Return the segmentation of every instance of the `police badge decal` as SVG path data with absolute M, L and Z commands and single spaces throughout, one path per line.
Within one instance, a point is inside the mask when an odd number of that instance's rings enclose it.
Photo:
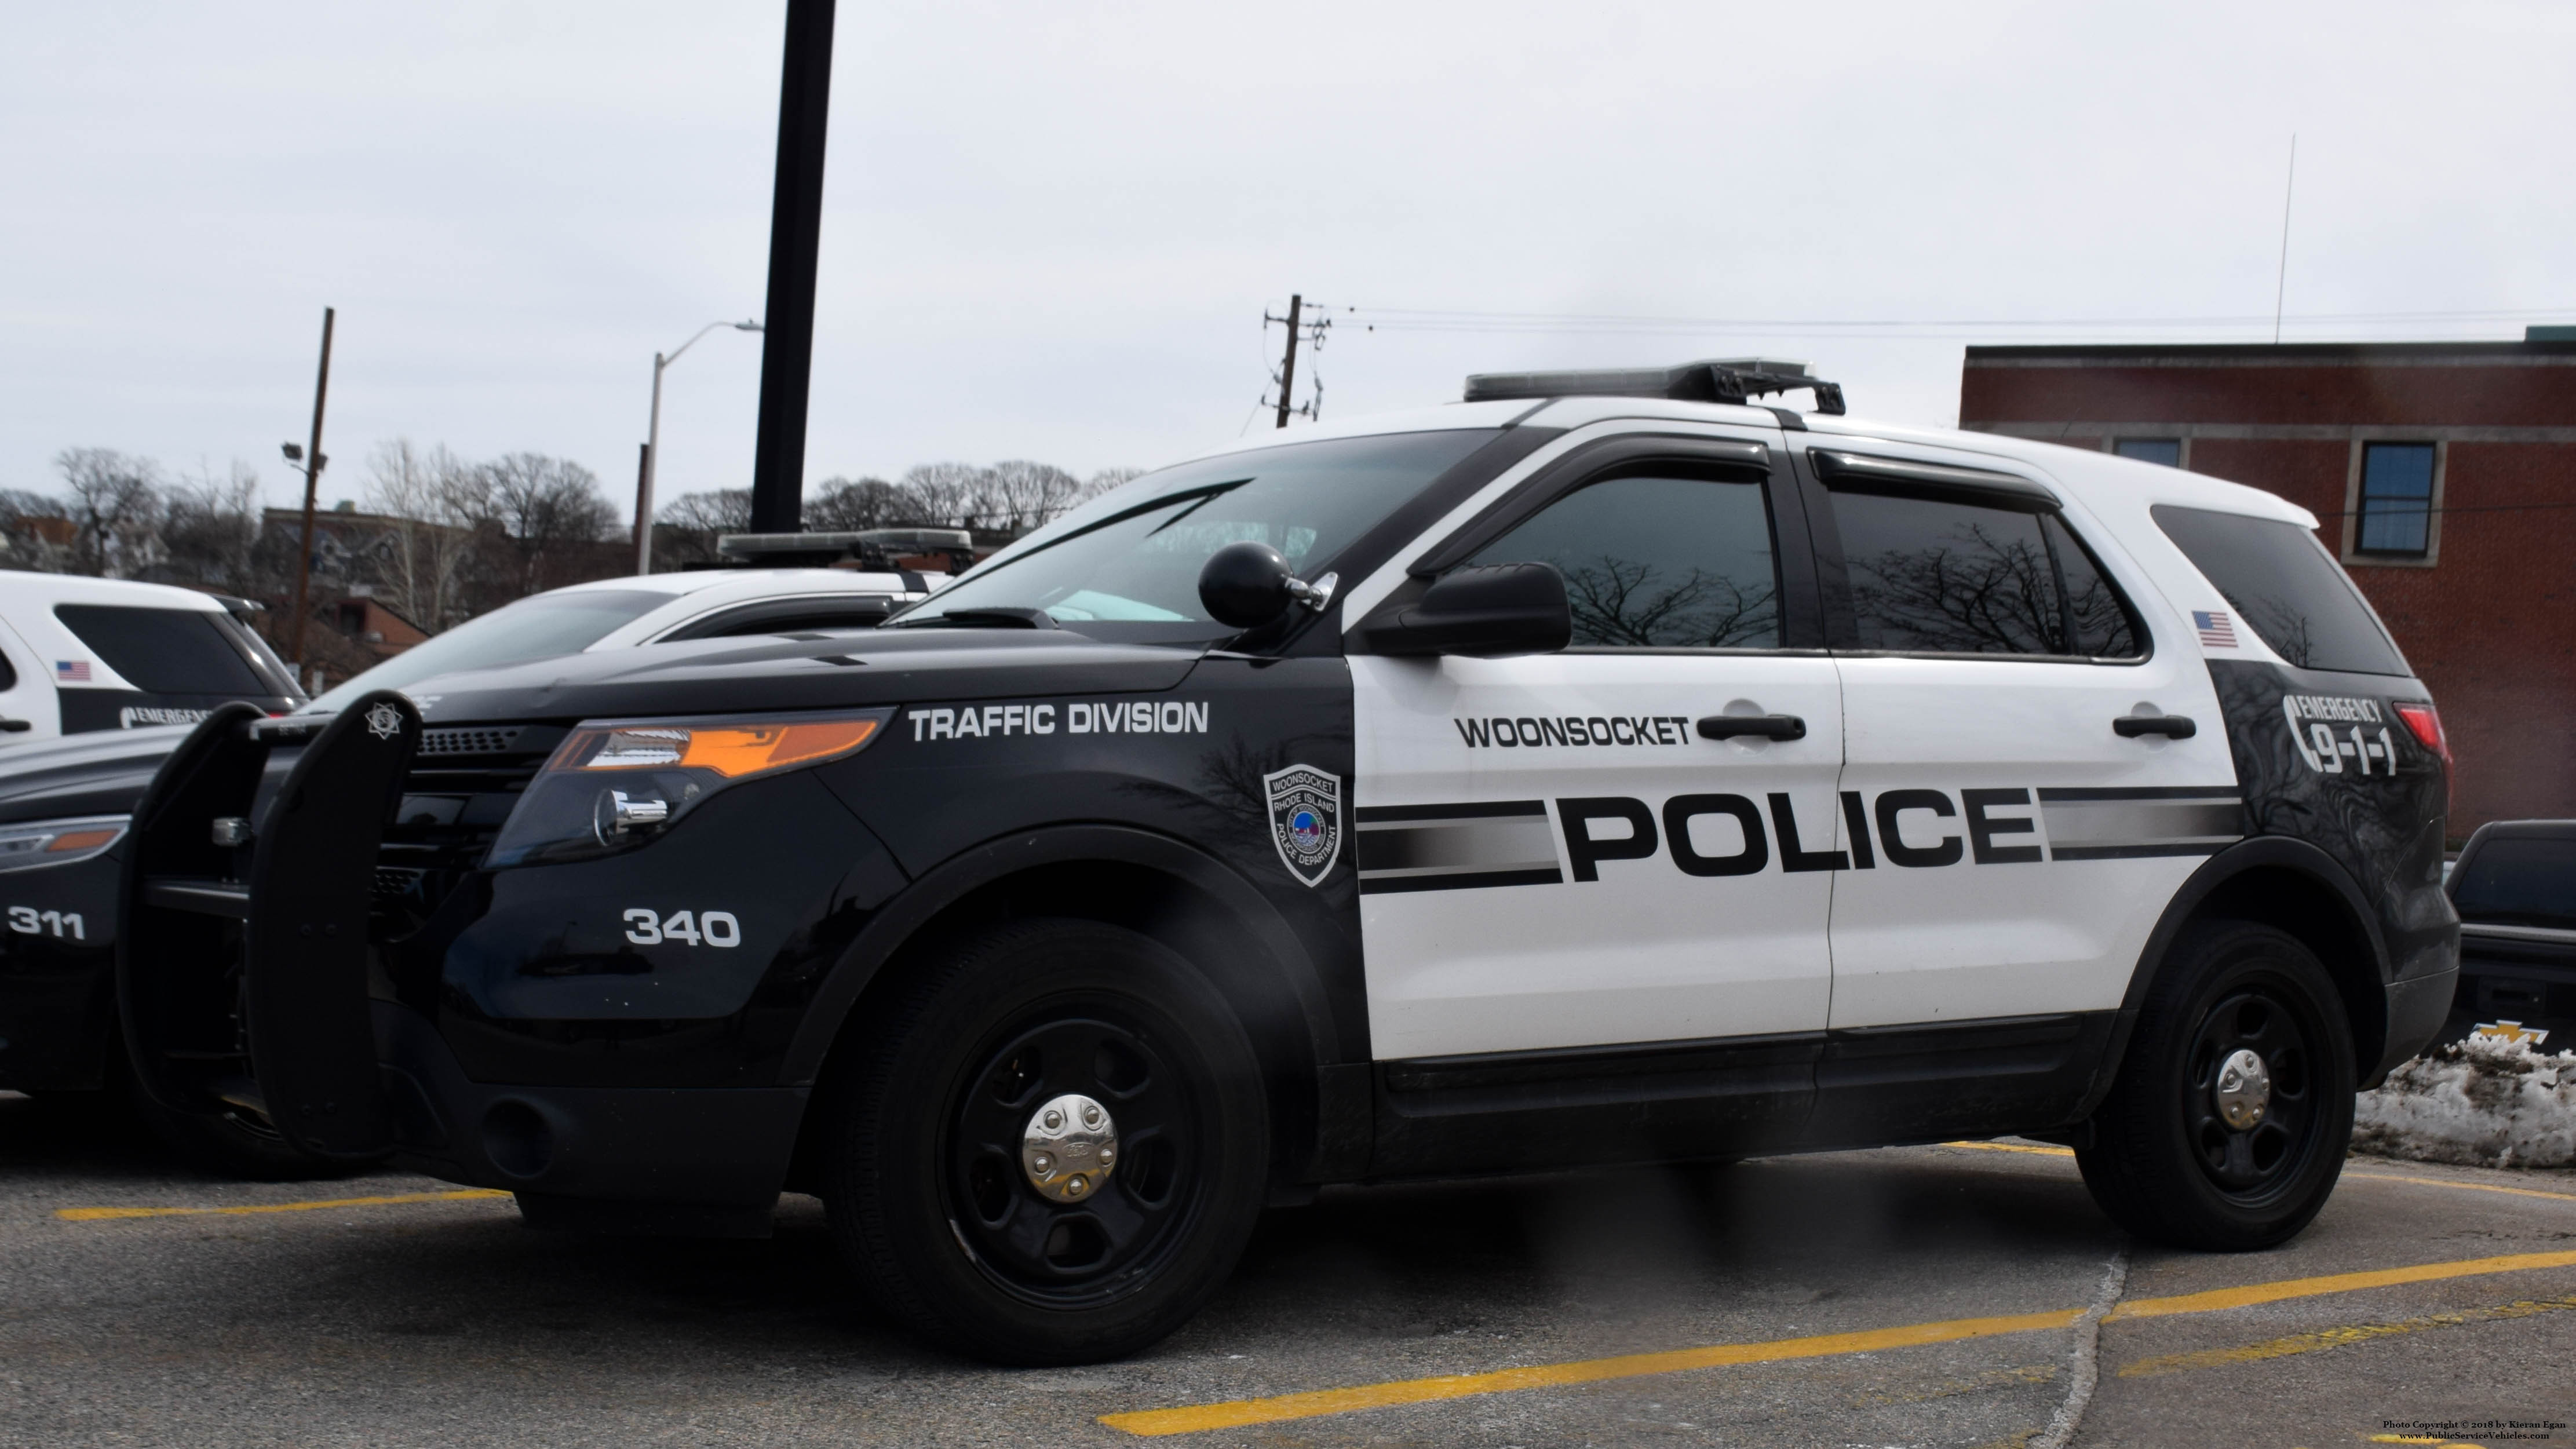
M 1292 875 L 1311 888 L 1318 885 L 1334 864 L 1341 840 L 1341 779 L 1336 775 L 1299 764 L 1264 775 L 1271 831 L 1278 854 Z

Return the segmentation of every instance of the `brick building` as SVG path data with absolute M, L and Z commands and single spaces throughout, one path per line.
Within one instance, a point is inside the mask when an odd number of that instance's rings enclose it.
M 1968 347 L 1963 370 L 1960 426 L 2122 453 L 2264 488 L 2311 510 L 2324 524 L 2319 534 L 2371 600 L 2438 703 L 2458 761 L 2451 826 L 2457 836 L 2492 818 L 2576 817 L 2576 419 L 2576 343 L 2561 329 L 2535 329 L 2527 342 L 2420 344 Z

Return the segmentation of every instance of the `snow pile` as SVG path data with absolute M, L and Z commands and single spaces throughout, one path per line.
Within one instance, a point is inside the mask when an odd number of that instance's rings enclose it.
M 2395 1158 L 2484 1167 L 2556 1168 L 2576 1165 L 2576 1053 L 2540 1054 L 2528 1040 L 2505 1040 L 2482 1035 L 2446 1045 L 2396 1068 L 2381 1087 L 2357 1096 L 2353 1150 Z

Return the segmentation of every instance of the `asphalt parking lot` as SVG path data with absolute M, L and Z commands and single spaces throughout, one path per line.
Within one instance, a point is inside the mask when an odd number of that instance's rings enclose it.
M 225 1184 L 181 1172 L 114 1119 L 0 1093 L 0 1443 L 12 1445 L 954 1444 L 1405 1445 L 2048 1445 L 2092 1385 L 2072 1442 L 2088 1446 L 2570 1442 L 2576 1417 L 2576 1175 L 2464 1171 L 2358 1159 L 2320 1221 L 2286 1249 L 2243 1257 L 2181 1254 L 2129 1244 L 2093 1210 L 2066 1155 L 2023 1147 L 1933 1147 L 1758 1160 L 1727 1167 L 1335 1191 L 1266 1220 L 1237 1278 L 1189 1328 L 1135 1361 L 1073 1370 L 997 1371 L 916 1350 L 852 1305 L 815 1201 L 792 1197 L 764 1243 L 591 1239 L 528 1232 L 508 1199 L 396 1174 L 303 1184 Z

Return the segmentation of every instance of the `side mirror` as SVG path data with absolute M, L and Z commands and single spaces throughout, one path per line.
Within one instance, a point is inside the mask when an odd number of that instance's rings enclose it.
M 1293 575 L 1285 559 L 1274 549 L 1260 542 L 1246 540 L 1224 545 L 1208 557 L 1198 580 L 1199 598 L 1213 620 L 1233 628 L 1250 629 L 1272 622 L 1287 610 L 1292 600 L 1288 587 Z
M 1198 590 L 1201 603 L 1215 621 L 1237 629 L 1249 630 L 1275 622 L 1296 603 L 1320 612 L 1327 606 L 1338 578 L 1330 573 L 1310 584 L 1294 577 L 1287 562 L 1273 547 L 1245 539 L 1219 548 L 1208 558 L 1199 577 Z
M 1562 575 L 1555 566 L 1537 561 L 1459 568 L 1439 577 L 1415 603 L 1379 609 L 1359 626 L 1360 638 L 1371 652 L 1396 656 L 1451 655 L 1494 657 L 1555 652 L 1571 643 L 1572 618 Z

